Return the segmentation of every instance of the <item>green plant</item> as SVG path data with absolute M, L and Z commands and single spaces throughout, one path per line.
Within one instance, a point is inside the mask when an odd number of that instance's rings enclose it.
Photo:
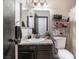
M 50 38 L 51 34 L 50 32 L 49 32 L 45 32 L 45 36 L 49 36 Z

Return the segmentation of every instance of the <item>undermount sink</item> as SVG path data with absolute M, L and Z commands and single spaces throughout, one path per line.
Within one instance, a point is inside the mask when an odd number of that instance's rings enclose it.
M 39 39 L 35 38 L 28 39 L 29 42 L 40 42 L 46 39 L 42 38 L 37 38 Z

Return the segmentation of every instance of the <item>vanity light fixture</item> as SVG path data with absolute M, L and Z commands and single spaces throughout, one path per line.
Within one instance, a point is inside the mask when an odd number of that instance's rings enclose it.
M 32 0 L 33 6 L 34 7 L 46 7 L 47 5 L 47 4 L 46 0 L 43 1 L 39 0 Z

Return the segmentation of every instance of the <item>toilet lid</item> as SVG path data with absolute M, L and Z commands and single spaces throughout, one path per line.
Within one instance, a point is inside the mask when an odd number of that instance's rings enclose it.
M 74 59 L 74 55 L 73 57 L 72 53 L 65 49 L 60 49 L 58 50 L 58 54 L 60 58 L 61 59 Z

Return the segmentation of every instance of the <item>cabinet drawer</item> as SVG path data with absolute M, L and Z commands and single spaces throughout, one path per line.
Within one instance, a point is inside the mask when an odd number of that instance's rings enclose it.
M 20 52 L 31 51 L 33 50 L 33 52 L 36 48 L 37 47 L 32 45 L 32 46 L 21 45 L 18 46 L 18 51 Z
M 52 50 L 52 46 L 50 45 L 40 45 L 39 47 L 38 45 L 38 50 L 45 50 L 43 51 L 48 50 Z
M 18 55 L 18 59 L 34 59 L 34 55 L 33 52 L 19 52 Z

